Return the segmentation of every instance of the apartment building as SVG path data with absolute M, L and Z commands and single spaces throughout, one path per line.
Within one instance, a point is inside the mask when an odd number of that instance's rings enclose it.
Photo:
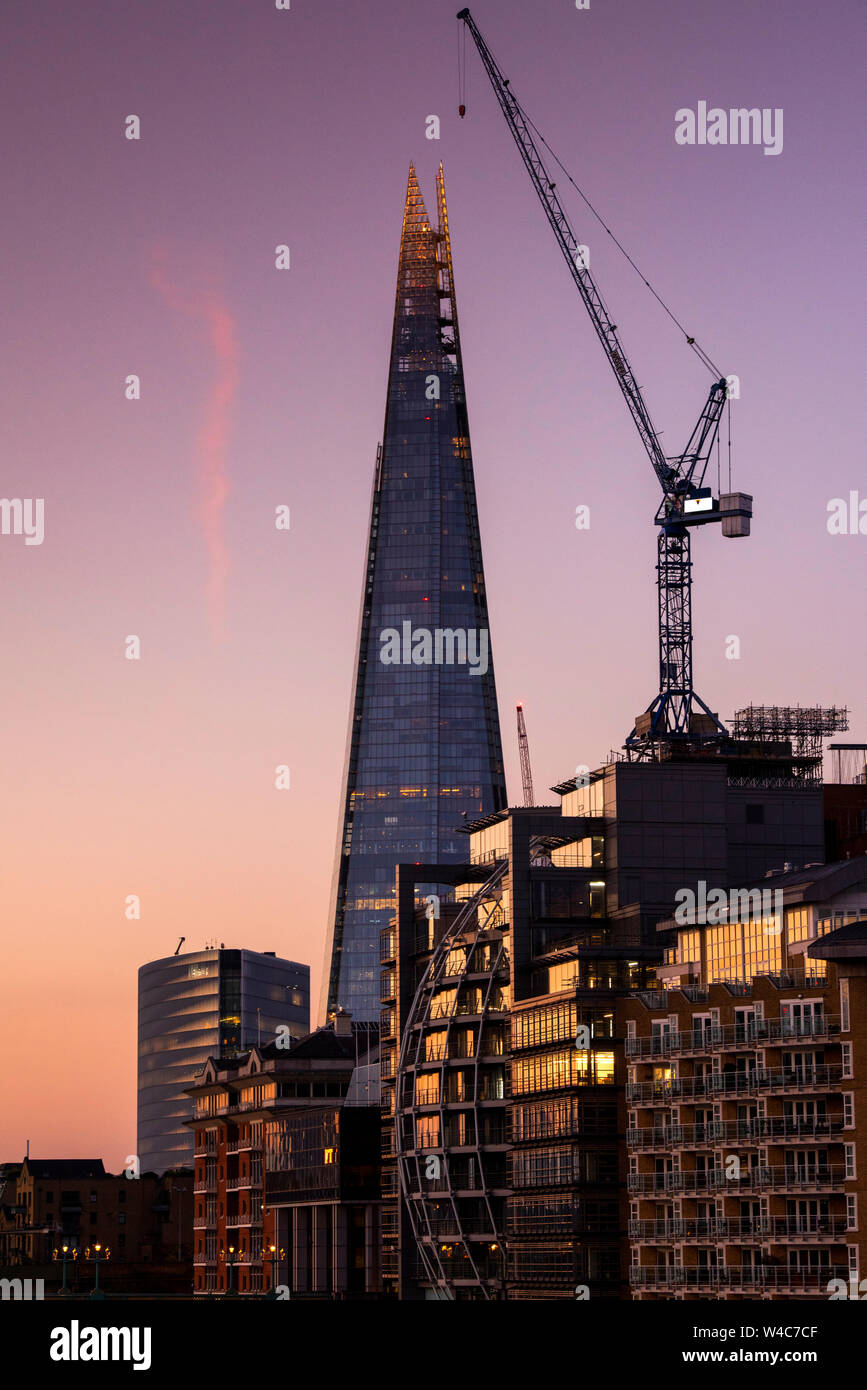
M 714 921 L 661 922 L 660 933 L 673 940 L 659 973 L 661 988 L 640 993 L 620 1005 L 625 1027 L 630 1280 L 634 1298 L 826 1299 L 867 1270 L 865 1219 L 867 1173 L 867 857 L 766 878 L 748 890 L 757 906 L 764 887 L 766 912 L 739 918 L 721 910 Z
M 334 1022 L 301 1039 L 280 1039 L 236 1057 L 210 1059 L 191 1090 L 195 1153 L 194 1284 L 196 1294 L 260 1296 L 280 1285 L 293 1295 L 342 1294 L 358 1283 L 355 1245 L 347 1261 L 345 1247 L 356 1227 L 345 1211 L 358 1159 L 354 1119 L 344 1123 L 340 1113 L 346 1103 L 366 1109 L 375 1119 L 375 1133 L 363 1143 L 364 1157 L 373 1168 L 360 1196 L 374 1210 L 365 1214 L 367 1238 L 362 1248 L 372 1262 L 378 1243 L 378 1186 L 379 1104 L 375 1025 L 353 1024 L 347 1014 L 339 1014 Z M 337 1136 L 353 1133 L 352 1151 Z M 295 1183 L 303 1169 L 306 1184 Z

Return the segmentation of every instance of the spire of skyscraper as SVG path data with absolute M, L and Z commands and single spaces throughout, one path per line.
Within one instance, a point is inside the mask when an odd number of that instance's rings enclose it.
M 404 210 L 383 441 L 377 452 L 338 845 L 332 892 L 322 1000 L 323 1017 L 340 1004 L 358 1020 L 379 1019 L 379 934 L 393 916 L 395 866 L 402 861 L 462 862 L 467 854 L 461 823 L 505 807 L 506 794 L 442 167 L 436 175 L 438 222 L 433 228 L 411 163 Z

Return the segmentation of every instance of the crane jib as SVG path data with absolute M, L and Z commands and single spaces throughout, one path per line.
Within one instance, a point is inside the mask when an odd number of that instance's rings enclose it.
M 468 27 L 515 142 L 642 440 L 664 494 L 656 515 L 659 550 L 657 569 L 659 617 L 660 691 L 627 739 L 627 748 L 641 747 L 661 737 L 721 737 L 728 733 L 692 688 L 691 571 L 689 527 L 721 521 L 724 536 L 748 536 L 753 499 L 745 493 L 727 493 L 715 501 L 703 483 L 728 395 L 726 378 L 716 380 L 682 454 L 666 458 L 631 366 L 566 215 L 524 112 L 478 29 L 467 7 L 456 15 Z

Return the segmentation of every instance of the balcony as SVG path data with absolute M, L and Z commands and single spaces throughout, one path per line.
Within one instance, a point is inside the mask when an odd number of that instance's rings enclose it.
M 845 1242 L 845 1234 L 849 1227 L 848 1219 L 843 1215 L 819 1217 L 771 1217 L 771 1239 L 775 1241 L 814 1241 L 821 1240 L 837 1242 Z
M 226 1180 L 226 1189 L 233 1190 L 262 1186 L 262 1173 L 255 1171 L 247 1176 L 237 1176 L 231 1177 Z
M 641 1105 L 669 1105 L 675 1102 L 688 1102 L 692 1099 L 717 1098 L 732 1095 L 784 1093 L 794 1091 L 817 1092 L 835 1090 L 843 1079 L 842 1067 L 822 1064 L 811 1068 L 754 1068 L 747 1071 L 715 1072 L 702 1077 L 674 1078 L 664 1081 L 629 1082 L 626 1087 L 626 1102 Z
M 650 1059 L 674 1055 L 705 1054 L 729 1048 L 763 1046 L 777 1042 L 807 1042 L 811 1040 L 826 1040 L 840 1033 L 840 1018 L 825 1015 L 819 1018 L 793 1021 L 780 1018 L 754 1019 L 743 1025 L 711 1026 L 682 1031 L 673 1031 L 657 1037 L 627 1038 L 625 1045 L 627 1058 L 631 1060 Z
M 633 1194 L 683 1194 L 726 1193 L 734 1195 L 746 1192 L 780 1191 L 803 1192 L 844 1191 L 845 1169 L 843 1165 L 767 1166 L 762 1165 L 744 1169 L 739 1177 L 727 1178 L 724 1166 L 701 1170 L 646 1174 L 629 1174 L 627 1181 L 628 1191 Z
M 848 1226 L 847 1217 L 840 1215 L 817 1217 L 760 1216 L 748 1218 L 695 1218 L 683 1217 L 664 1220 L 630 1220 L 627 1233 L 632 1241 L 652 1244 L 677 1242 L 718 1240 L 728 1243 L 739 1241 L 785 1242 L 802 1240 L 843 1242 Z
M 819 1269 L 792 1269 L 766 1265 L 739 1267 L 731 1266 L 704 1267 L 679 1265 L 667 1266 L 633 1266 L 630 1272 L 630 1283 L 633 1287 L 665 1290 L 696 1289 L 722 1289 L 767 1292 L 779 1290 L 794 1294 L 827 1293 L 828 1283 L 834 1277 L 848 1282 L 848 1266 L 828 1265 Z
M 693 1125 L 685 1124 L 631 1128 L 627 1129 L 627 1146 L 633 1150 L 655 1150 L 702 1147 L 733 1142 L 745 1145 L 765 1144 L 769 1141 L 780 1143 L 814 1140 L 818 1142 L 843 1135 L 844 1126 L 842 1117 L 821 1116 L 806 1118 L 779 1116 L 767 1116 L 746 1120 L 722 1120 Z

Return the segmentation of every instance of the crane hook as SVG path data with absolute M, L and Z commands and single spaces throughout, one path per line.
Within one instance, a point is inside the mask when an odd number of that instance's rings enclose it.
M 458 109 L 459 111 L 459 117 L 464 118 L 466 111 L 466 107 L 464 104 L 460 104 Z

